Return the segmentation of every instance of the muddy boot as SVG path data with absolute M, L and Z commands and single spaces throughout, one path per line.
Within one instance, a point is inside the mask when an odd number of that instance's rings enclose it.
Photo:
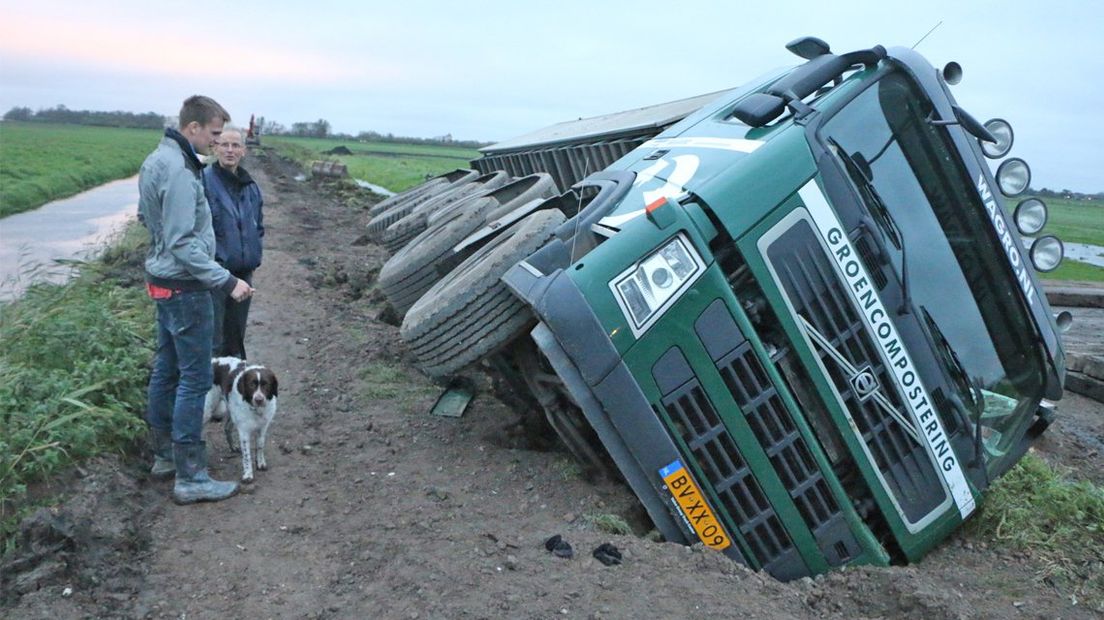
M 150 471 L 150 477 L 155 480 L 167 480 L 173 477 L 176 471 L 173 456 L 173 444 L 170 431 L 162 431 L 150 428 L 150 442 L 154 457 L 154 461 Z
M 238 493 L 238 483 L 213 480 L 208 476 L 206 447 L 204 443 L 196 444 L 173 444 L 173 452 L 176 468 L 176 477 L 173 493 L 173 499 L 178 504 L 189 504 L 204 501 L 220 501 Z

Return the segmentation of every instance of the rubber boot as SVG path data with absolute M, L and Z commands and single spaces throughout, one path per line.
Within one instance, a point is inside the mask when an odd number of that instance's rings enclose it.
M 170 431 L 162 431 L 150 428 L 150 443 L 154 457 L 153 465 L 150 470 L 150 477 L 155 480 L 167 480 L 173 477 L 176 471 L 173 456 L 173 444 Z
M 180 505 L 206 501 L 220 501 L 236 494 L 239 486 L 237 482 L 227 482 L 214 480 L 208 475 L 206 446 L 203 442 L 196 444 L 173 444 L 173 453 L 176 469 L 176 478 L 173 491 L 173 500 Z

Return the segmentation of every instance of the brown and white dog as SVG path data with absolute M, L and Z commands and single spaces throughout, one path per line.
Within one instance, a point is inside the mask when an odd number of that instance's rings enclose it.
M 267 469 L 264 451 L 268 429 L 277 412 L 278 381 L 274 373 L 266 367 L 230 357 L 221 357 L 212 359 L 214 378 L 213 385 L 206 398 L 204 420 L 221 420 L 227 411 L 231 419 L 223 423 L 227 439 L 232 451 L 235 447 L 232 437 L 232 427 L 237 429 L 238 443 L 241 452 L 243 469 L 242 482 L 253 482 L 253 447 L 256 447 L 256 468 L 262 471 Z

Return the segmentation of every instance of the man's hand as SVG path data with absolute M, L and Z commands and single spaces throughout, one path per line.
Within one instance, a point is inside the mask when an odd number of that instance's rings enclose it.
M 252 296 L 254 289 L 242 279 L 239 278 L 231 294 L 232 299 L 236 302 L 240 302 Z

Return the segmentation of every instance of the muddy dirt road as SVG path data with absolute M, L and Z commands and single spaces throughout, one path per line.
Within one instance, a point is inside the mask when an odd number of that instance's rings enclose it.
M 1099 617 L 1071 592 L 1048 585 L 1032 555 L 994 550 L 977 540 L 955 537 L 918 565 L 892 569 L 860 568 L 785 584 L 745 569 L 709 550 L 654 542 L 630 492 L 614 482 L 588 482 L 566 452 L 531 447 L 513 411 L 482 393 L 459 420 L 428 415 L 439 389 L 411 367 L 395 327 L 379 320 L 384 305 L 371 284 L 386 256 L 380 248 L 358 242 L 368 217 L 363 200 L 292 180 L 298 170 L 270 154 L 254 158 L 250 166 L 266 195 L 266 261 L 257 274 L 248 349 L 281 377 L 280 410 L 270 436 L 269 466 L 247 492 L 220 504 L 179 507 L 168 502 L 169 483 L 145 482 L 141 462 L 103 458 L 74 472 L 66 502 L 36 516 L 17 564 L 9 564 L 0 616 L 15 618 L 562 618 L 623 618 L 732 617 L 1078 618 Z M 241 475 L 217 425 L 207 429 L 215 475 L 224 479 Z M 1085 447 L 1058 426 L 1045 455 L 1066 464 Z M 591 557 L 592 549 L 609 541 L 624 553 L 623 565 L 606 567 Z M 552 534 L 562 534 L 575 548 L 571 560 L 552 556 L 542 544 Z M 1101 483 L 1099 453 L 1085 475 Z M 617 523 L 627 523 L 635 533 L 609 533 Z

